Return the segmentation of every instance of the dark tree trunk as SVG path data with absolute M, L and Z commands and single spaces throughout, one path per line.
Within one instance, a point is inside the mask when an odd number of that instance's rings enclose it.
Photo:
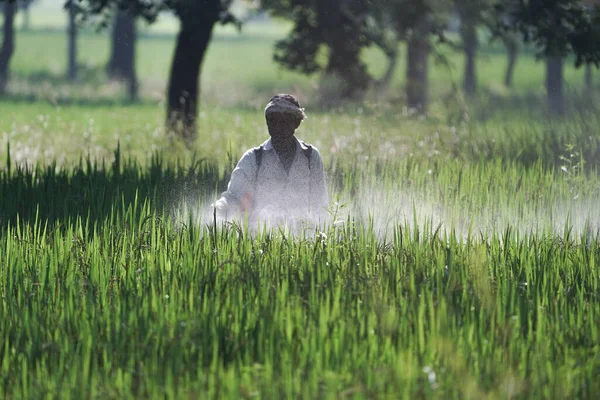
M 199 96 L 199 79 L 202 62 L 209 44 L 216 19 L 205 18 L 198 20 L 187 18 L 181 21 L 180 31 L 177 37 L 176 47 L 170 73 L 168 91 L 167 114 L 167 130 L 181 137 L 190 145 L 196 138 L 196 124 Z
M 591 64 L 587 64 L 585 68 L 585 91 L 591 93 L 593 90 L 593 77 L 592 66 Z
M 511 87 L 513 82 L 514 72 L 516 64 L 518 53 L 518 43 L 516 38 L 509 38 L 504 41 L 508 56 L 508 62 L 504 80 L 504 83 L 507 88 Z
M 329 45 L 330 51 L 330 55 L 326 69 L 326 75 L 339 78 L 343 84 L 342 90 L 340 94 L 345 98 L 356 98 L 361 96 L 368 87 L 370 79 L 365 67 L 360 58 L 360 53 L 353 48 L 353 46 L 348 46 L 346 42 L 342 39 Z
M 3 6 L 4 15 L 2 48 L 0 50 L 0 94 L 5 92 L 6 86 L 9 76 L 9 68 L 11 59 L 15 48 L 14 27 L 14 19 L 17 9 L 16 3 L 4 3 Z
M 406 94 L 408 107 L 423 113 L 427 111 L 428 101 L 428 60 L 430 49 L 428 24 L 422 23 L 415 30 L 407 42 L 407 73 Z
M 546 85 L 548 100 L 549 112 L 554 115 L 561 115 L 565 112 L 564 105 L 564 91 L 563 68 L 563 58 L 559 56 L 549 56 L 546 61 Z
M 112 45 L 111 56 L 107 67 L 107 71 L 110 77 L 114 79 L 125 80 L 128 82 L 130 100 L 134 101 L 137 97 L 137 80 L 135 64 L 136 31 L 135 20 L 128 11 L 119 11 L 116 15 L 112 35 Z
M 344 98 L 356 98 L 361 96 L 370 84 L 370 79 L 365 65 L 360 58 L 361 44 L 361 39 L 357 34 L 358 30 L 355 25 L 357 22 L 351 19 L 343 10 L 344 2 L 338 0 L 317 2 L 317 15 L 319 27 L 324 40 L 329 50 L 329 58 L 324 75 L 338 78 L 342 83 L 340 95 Z
M 461 34 L 465 56 L 465 65 L 463 87 L 464 91 L 467 96 L 472 97 L 476 94 L 477 88 L 476 65 L 476 55 L 478 44 L 477 36 L 475 26 L 472 22 L 466 19 L 461 22 Z
M 23 12 L 23 18 L 22 25 L 21 29 L 24 31 L 29 31 L 30 29 L 31 24 L 30 13 L 30 4 L 26 3 L 22 10 Z
M 68 40 L 68 79 L 72 81 L 76 80 L 77 76 L 77 35 L 76 16 L 75 7 L 71 6 L 68 11 L 69 15 Z
M 385 94 L 389 88 L 395 72 L 398 63 L 399 57 L 399 52 L 395 51 L 387 54 L 388 62 L 388 66 L 386 71 L 381 79 L 377 83 L 377 90 L 379 95 Z

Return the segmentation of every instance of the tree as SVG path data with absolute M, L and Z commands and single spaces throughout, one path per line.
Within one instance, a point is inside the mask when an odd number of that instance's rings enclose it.
M 69 19 L 68 32 L 68 69 L 67 76 L 70 81 L 75 81 L 77 77 L 77 24 L 76 19 L 77 11 L 75 3 L 68 3 L 66 7 L 68 14 Z
M 271 11 L 274 15 L 294 21 L 294 26 L 288 37 L 276 43 L 274 58 L 276 62 L 289 69 L 308 74 L 312 74 L 321 71 L 325 79 L 332 79 L 340 83 L 339 98 L 359 98 L 372 82 L 372 77 L 368 74 L 366 66 L 361 59 L 361 50 L 377 41 L 369 27 L 369 0 L 263 0 L 262 5 L 264 9 Z M 324 66 L 318 63 L 319 50 L 324 46 L 328 50 L 328 59 Z
M 547 100 L 550 111 L 557 114 L 563 114 L 565 110 L 564 101 L 564 63 L 563 56 L 556 54 L 547 56 L 546 61 L 546 80 L 545 84 L 548 96 Z
M 509 18 L 498 18 L 500 31 L 520 33 L 525 41 L 533 43 L 538 48 L 538 55 L 546 59 L 546 83 L 549 109 L 552 114 L 559 115 L 564 113 L 563 64 L 563 58 L 569 54 L 575 54 L 575 64 L 578 68 L 583 64 L 600 64 L 600 13 L 596 4 L 595 11 L 588 5 L 579 0 L 512 0 L 508 5 L 504 3 L 496 5 L 497 10 L 503 14 L 508 13 Z
M 161 11 L 171 11 L 178 17 L 180 25 L 170 71 L 167 95 L 167 114 L 166 123 L 168 131 L 183 138 L 190 145 L 195 139 L 197 129 L 196 125 L 199 95 L 199 80 L 202 63 L 212 36 L 213 27 L 218 23 L 240 23 L 227 11 L 232 0 L 69 0 L 69 2 L 77 2 L 80 6 L 81 12 L 87 15 L 98 15 L 111 8 L 116 8 L 129 11 L 132 16 L 139 16 L 150 22 L 154 22 Z
M 189 143 L 196 139 L 196 120 L 198 109 L 199 87 L 199 77 L 203 60 L 212 36 L 212 31 L 217 22 L 227 23 L 236 21 L 226 11 L 231 3 L 218 0 L 195 1 L 191 0 L 170 1 L 170 7 L 180 19 L 180 30 L 177 37 L 177 41 L 169 78 L 167 110 L 167 126 L 169 130 L 183 137 Z
M 505 87 L 510 88 L 513 82 L 514 72 L 518 56 L 519 42 L 518 38 L 513 34 L 505 34 L 502 38 L 505 47 L 507 52 L 508 61 L 504 79 L 504 83 Z
M 400 39 L 394 25 L 395 18 L 390 12 L 389 5 L 386 1 L 376 0 L 371 0 L 369 7 L 369 14 L 366 20 L 366 28 L 369 36 L 374 44 L 383 52 L 387 59 L 387 67 L 384 73 L 379 79 L 375 78 L 373 82 L 379 96 L 386 93 L 391 83 L 397 68 L 398 63 L 400 56 Z
M 20 0 L 19 3 L 20 9 L 21 9 L 23 13 L 22 30 L 26 31 L 30 29 L 30 8 L 31 4 L 36 0 Z
M 477 90 L 476 63 L 476 54 L 478 45 L 477 30 L 476 23 L 471 18 L 463 16 L 460 30 L 465 56 L 465 65 L 463 85 L 463 89 L 466 95 L 471 97 L 474 96 Z
M 463 89 L 466 95 L 470 97 L 474 96 L 477 91 L 476 60 L 476 55 L 479 43 L 478 42 L 477 30 L 480 25 L 487 24 L 487 12 L 491 10 L 491 6 L 488 0 L 454 0 L 456 10 L 460 20 L 460 27 L 459 31 L 462 42 L 462 47 L 465 57 L 465 64 L 463 85 Z
M 585 87 L 585 91 L 590 94 L 593 90 L 593 76 L 592 65 L 587 62 L 585 70 L 585 82 L 584 80 Z M 600 0 L 585 0 L 584 3 L 589 9 L 594 9 L 594 6 L 600 5 Z M 596 7 L 595 11 L 596 13 L 599 11 Z
M 393 19 L 393 26 L 399 38 L 406 40 L 407 46 L 407 74 L 405 87 L 407 106 L 421 113 L 426 112 L 428 107 L 428 81 L 429 59 L 432 48 L 432 37 L 437 36 L 441 42 L 445 41 L 444 33 L 450 9 L 450 3 L 444 0 L 394 0 L 390 1 L 382 0 Z
M 124 80 L 128 82 L 130 100 L 134 101 L 137 97 L 137 82 L 135 62 L 135 52 L 137 35 L 135 23 L 135 18 L 128 10 L 116 10 L 111 38 L 111 55 L 107 67 L 107 73 L 112 79 Z
M 407 79 L 406 90 L 407 104 L 418 111 L 427 111 L 428 65 L 429 55 L 432 49 L 431 41 L 434 36 L 442 37 L 450 7 L 447 0 L 262 0 L 263 7 L 275 15 L 294 21 L 294 27 L 288 37 L 276 44 L 275 60 L 286 68 L 309 74 L 321 71 L 325 77 L 333 76 L 343 83 L 338 96 L 344 99 L 357 98 L 373 83 L 382 91 L 391 79 L 398 59 L 398 42 L 404 39 L 407 43 Z M 389 61 L 388 69 L 381 80 L 377 81 L 369 74 L 361 58 L 361 50 L 370 46 L 377 46 L 385 53 Z M 328 60 L 323 66 L 318 62 L 320 51 L 324 46 L 328 51 Z
M 428 83 L 429 58 L 431 47 L 429 36 L 431 31 L 431 21 L 429 16 L 425 15 L 419 21 L 411 30 L 407 36 L 407 68 L 406 91 L 407 106 L 412 109 L 422 112 L 426 112 L 428 105 L 428 95 L 429 81 Z
M 17 10 L 16 4 L 12 3 L 2 3 L 4 16 L 3 31 L 3 37 L 2 46 L 0 50 L 0 94 L 4 93 L 6 89 L 6 85 L 9 77 L 9 68 L 11 59 L 15 48 L 14 27 L 14 20 Z
M 507 54 L 507 65 L 504 76 L 504 86 L 508 88 L 512 87 L 515 68 L 518 56 L 518 51 L 520 46 L 520 42 L 518 33 L 505 27 L 515 23 L 511 19 L 518 10 L 518 2 L 514 0 L 509 0 L 507 3 L 500 6 L 496 5 L 496 13 L 494 13 L 492 4 L 490 4 L 489 17 L 485 26 L 491 31 L 492 39 L 500 39 L 505 47 Z
M 212 36 L 213 27 L 220 21 L 224 23 L 235 21 L 231 15 L 223 15 L 229 4 L 225 5 L 219 0 L 206 0 L 202 1 L 186 0 L 181 0 L 177 2 L 172 2 L 171 7 L 180 19 L 180 29 L 177 39 L 175 52 L 169 78 L 167 116 L 167 126 L 170 131 L 177 133 L 189 143 L 195 140 L 196 132 L 196 120 L 198 109 L 199 85 L 199 77 L 202 63 Z
M 593 77 L 592 66 L 589 64 L 586 65 L 585 74 L 585 90 L 590 93 L 593 89 Z

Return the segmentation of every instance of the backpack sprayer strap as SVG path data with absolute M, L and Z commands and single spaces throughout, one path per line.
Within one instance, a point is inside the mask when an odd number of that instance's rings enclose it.
M 252 202 L 254 203 L 255 194 L 257 189 L 258 183 L 259 171 L 262 163 L 264 148 L 262 145 L 254 148 L 255 160 L 256 165 L 253 185 Z M 307 159 L 308 163 L 309 173 L 309 202 L 312 202 L 312 187 L 311 183 L 312 171 L 312 157 L 313 147 L 303 142 L 302 143 L 305 148 L 302 148 L 302 152 Z M 312 209 L 312 206 L 309 207 Z
M 264 148 L 262 145 L 254 148 L 255 160 L 256 164 L 254 185 L 256 186 L 258 179 L 259 170 L 262 163 Z M 309 172 L 313 173 L 312 172 L 311 157 L 312 157 L 313 147 L 303 142 L 302 143 L 306 148 L 301 150 L 304 154 L 308 161 Z
M 255 173 L 254 186 L 254 190 L 256 190 L 257 183 L 258 179 L 259 170 L 262 163 L 263 153 L 264 149 L 262 145 L 261 146 L 254 148 L 255 159 L 256 165 Z

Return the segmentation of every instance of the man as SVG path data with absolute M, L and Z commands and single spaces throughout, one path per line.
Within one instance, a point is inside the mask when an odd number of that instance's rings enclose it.
M 297 99 L 290 94 L 281 94 L 273 97 L 265 108 L 265 115 L 270 138 L 260 146 L 246 152 L 238 163 L 232 174 L 227 190 L 214 205 L 219 216 L 226 219 L 237 216 L 243 218 L 247 215 L 249 221 L 269 224 L 299 220 L 317 220 L 323 216 L 328 202 L 328 196 L 324 173 L 323 163 L 319 152 L 316 148 L 295 138 L 295 132 L 306 116 Z

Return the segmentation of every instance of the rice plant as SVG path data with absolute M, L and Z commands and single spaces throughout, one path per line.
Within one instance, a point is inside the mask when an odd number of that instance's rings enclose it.
M 275 229 L 254 233 L 237 224 L 215 224 L 206 210 L 214 192 L 226 184 L 227 174 L 211 162 L 194 163 L 192 168 L 154 156 L 147 164 L 122 158 L 118 148 L 110 164 L 85 159 L 71 168 L 7 166 L 0 174 L 0 344 L 1 392 L 4 398 L 339 398 L 592 398 L 600 389 L 600 315 L 598 262 L 600 251 L 597 174 L 568 176 L 562 171 L 537 165 L 526 169 L 519 163 L 487 162 L 467 164 L 419 160 L 332 167 L 329 172 L 336 199 L 330 223 L 298 235 Z

